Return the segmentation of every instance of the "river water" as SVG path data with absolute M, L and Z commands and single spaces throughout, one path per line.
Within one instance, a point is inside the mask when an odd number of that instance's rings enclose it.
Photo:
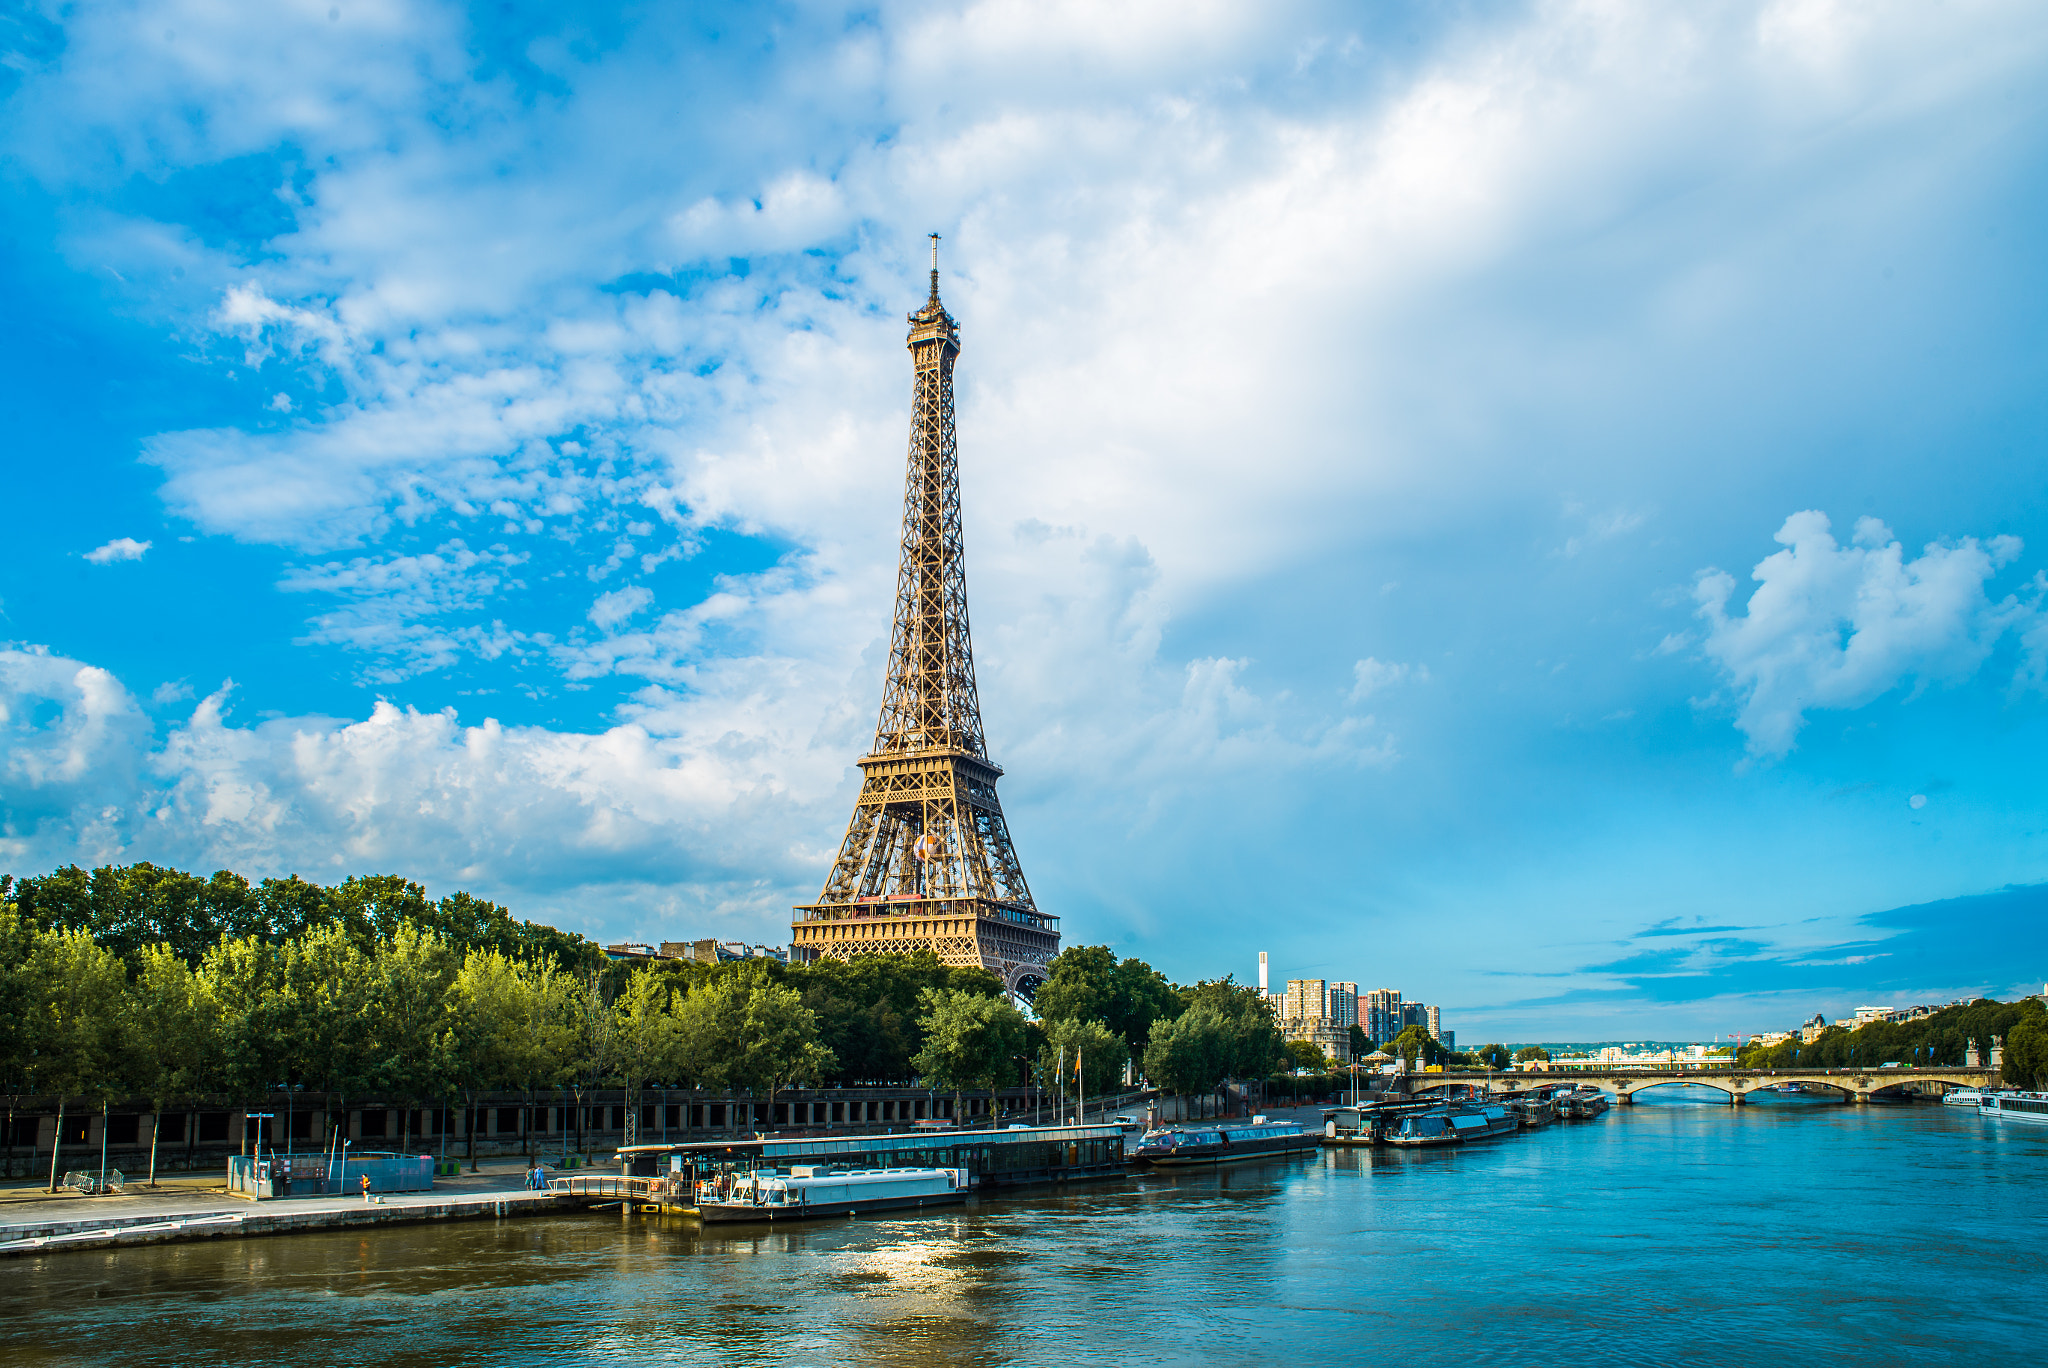
M 1315 1157 L 1202 1174 L 1147 1175 L 980 1201 L 935 1218 L 845 1221 L 759 1233 L 701 1233 L 685 1222 L 613 1212 L 58 1254 L 0 1264 L 0 1360 L 10 1364 L 1126 1364 L 1384 1358 L 1413 1363 L 1882 1364 L 2033 1359 L 2048 1339 L 2048 1130 L 1988 1121 L 1963 1108 L 1844 1106 L 1812 1097 L 1771 1097 L 1731 1109 L 1703 1090 L 1670 1088 L 1606 1115 L 1448 1152 L 1327 1151 Z

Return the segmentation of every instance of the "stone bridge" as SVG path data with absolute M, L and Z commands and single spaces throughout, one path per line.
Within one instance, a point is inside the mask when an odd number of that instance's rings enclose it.
M 1951 1088 L 1997 1086 L 1999 1074 L 1994 1069 L 1966 1067 L 1759 1070 L 1732 1068 L 1616 1068 L 1577 1068 L 1507 1075 L 1478 1072 L 1407 1075 L 1408 1091 L 1418 1094 L 1460 1084 L 1489 1092 L 1555 1084 L 1592 1083 L 1614 1094 L 1619 1105 L 1631 1105 L 1635 1093 L 1660 1086 L 1690 1084 L 1714 1088 L 1727 1093 L 1730 1105 L 1743 1105 L 1751 1092 L 1788 1083 L 1837 1090 L 1843 1103 L 1867 1103 L 1874 1094 L 1896 1091 L 1946 1091 Z

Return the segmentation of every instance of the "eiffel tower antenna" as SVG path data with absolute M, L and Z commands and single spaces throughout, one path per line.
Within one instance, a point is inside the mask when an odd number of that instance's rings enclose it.
M 965 588 L 952 374 L 960 345 L 957 324 L 940 301 L 935 232 L 930 295 L 924 307 L 908 316 L 914 382 L 903 529 L 891 643 L 875 740 L 869 753 L 858 759 L 864 782 L 844 839 L 816 903 L 794 908 L 792 950 L 799 960 L 930 949 L 948 964 L 981 966 L 999 975 L 1010 991 L 1028 996 L 1042 980 L 1059 943 L 1058 920 L 1035 909 L 995 792 L 1001 771 L 987 756 L 974 672 Z

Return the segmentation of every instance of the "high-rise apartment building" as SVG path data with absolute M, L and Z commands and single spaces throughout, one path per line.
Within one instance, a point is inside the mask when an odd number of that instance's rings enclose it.
M 1360 1024 L 1369 1038 L 1383 1045 L 1400 1033 L 1401 994 L 1398 990 L 1382 989 L 1363 994 L 1360 1003 Z
M 1426 1008 L 1426 1028 L 1431 1038 L 1441 1041 L 1443 1038 L 1441 1028 L 1441 1012 L 1438 1006 L 1431 1005 Z
M 1319 1020 L 1326 1017 L 1326 982 L 1322 980 L 1307 980 L 1289 979 L 1281 1010 L 1282 1020 L 1295 1021 Z
M 1331 1025 L 1346 1029 L 1359 1023 L 1359 997 L 1356 984 L 1348 982 L 1331 982 L 1328 987 L 1326 997 L 1326 1014 Z

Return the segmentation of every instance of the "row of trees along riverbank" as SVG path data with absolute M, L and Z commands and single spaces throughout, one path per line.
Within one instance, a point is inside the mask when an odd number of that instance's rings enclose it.
M 61 1124 L 64 1108 L 146 1098 L 153 1114 L 201 1100 L 241 1104 L 293 1086 L 324 1093 L 336 1107 L 369 1094 L 437 1107 L 510 1090 L 534 1099 L 563 1087 L 581 1098 L 600 1086 L 627 1089 L 629 1126 L 637 1125 L 639 1090 L 653 1083 L 774 1095 L 797 1084 L 913 1083 L 957 1093 L 1036 1081 L 1063 1095 L 1104 1095 L 1136 1060 L 1154 1082 L 1187 1095 L 1213 1094 L 1227 1079 L 1266 1079 L 1292 1062 L 1269 1005 L 1257 991 L 1227 979 L 1177 987 L 1146 965 L 1098 946 L 1069 949 L 1053 962 L 1030 1021 L 1009 1004 L 995 976 L 923 956 L 871 955 L 788 967 L 774 962 L 613 964 L 591 943 L 462 892 L 431 901 L 419 885 L 393 875 L 350 879 L 330 888 L 295 878 L 259 882 L 137 865 L 0 880 L 0 1083 L 10 1107 L 5 1136 L 11 1159 L 15 1109 L 30 1097 L 55 1098 Z
M 1741 1049 L 1738 1061 L 1747 1068 L 1878 1068 L 1890 1062 L 1904 1066 L 1961 1066 L 1973 1047 L 1980 1061 L 1988 1062 L 1993 1042 L 2001 1042 L 2001 1081 L 2014 1088 L 2048 1087 L 2048 1009 L 2038 997 L 2009 1003 L 1983 997 L 1970 1003 L 1948 1007 L 1912 1022 L 1873 1022 L 1854 1029 L 1831 1025 L 1810 1043 L 1796 1038 L 1770 1046 L 1752 1045 Z

